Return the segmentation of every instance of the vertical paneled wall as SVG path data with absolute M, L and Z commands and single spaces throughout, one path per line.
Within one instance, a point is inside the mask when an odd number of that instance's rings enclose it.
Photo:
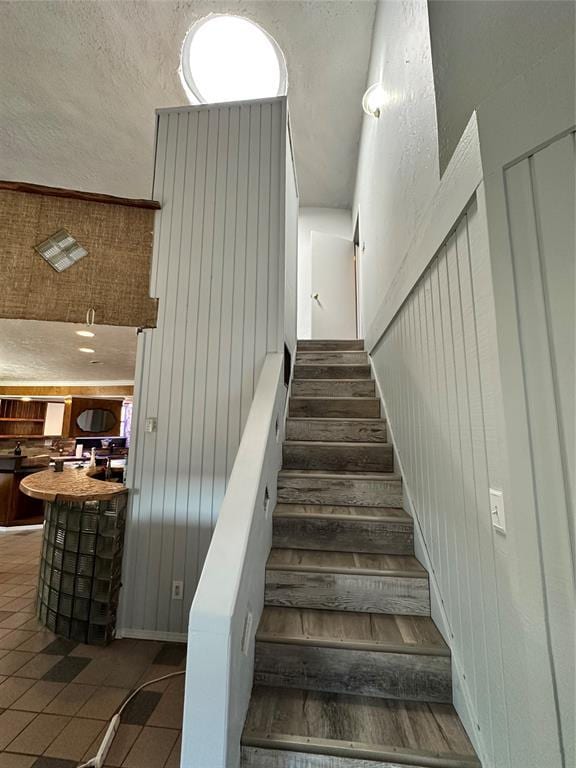
M 500 744 L 489 744 L 489 751 L 506 755 L 505 734 L 499 722 L 505 709 L 495 560 L 489 498 L 489 484 L 497 485 L 497 479 L 490 475 L 489 456 L 497 452 L 493 417 L 492 388 L 496 369 L 489 266 L 476 204 L 474 200 L 420 279 L 372 354 L 404 476 L 405 486 L 418 521 L 438 590 L 455 660 L 468 679 L 466 704 L 474 714 L 474 727 L 490 740 L 499 738 Z
M 520 347 L 524 390 L 518 395 L 525 398 L 528 448 L 531 458 L 531 475 L 525 475 L 533 490 L 535 520 L 539 538 L 537 566 L 541 570 L 547 645 L 550 657 L 555 694 L 554 712 L 558 720 L 558 736 L 566 767 L 575 764 L 575 605 L 574 588 L 575 560 L 574 477 L 576 469 L 575 438 L 575 264 L 576 256 L 575 227 L 575 135 L 572 131 L 504 170 L 504 178 L 516 305 L 516 317 Z
M 141 333 L 135 396 L 135 427 L 130 464 L 131 510 L 128 525 L 120 626 L 130 633 L 185 633 L 189 610 L 266 352 L 282 350 L 284 339 L 285 184 L 286 166 L 286 100 L 282 98 L 257 102 L 162 111 L 158 113 L 154 197 L 162 203 L 155 230 L 152 294 L 159 299 L 158 328 Z M 173 581 L 184 583 L 184 600 L 172 600 Z M 153 418 L 154 432 L 144 428 Z

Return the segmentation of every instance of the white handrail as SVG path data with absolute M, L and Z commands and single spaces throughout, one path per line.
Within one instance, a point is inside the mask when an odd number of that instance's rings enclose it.
M 274 353 L 266 356 L 190 614 L 181 767 L 186 768 L 238 768 L 240 761 L 240 739 L 252 687 L 255 634 L 263 608 L 265 565 L 271 545 L 272 513 L 276 500 L 276 480 L 281 461 L 283 415 L 286 392 L 283 380 L 283 354 Z

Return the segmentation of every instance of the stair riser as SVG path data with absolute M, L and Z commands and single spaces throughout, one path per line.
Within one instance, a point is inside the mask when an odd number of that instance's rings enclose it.
M 376 393 L 374 380 L 365 380 L 361 379 L 348 381 L 342 380 L 310 380 L 298 379 L 293 381 L 291 389 L 291 395 L 295 397 L 375 397 Z
M 304 352 L 298 351 L 296 357 L 296 363 L 319 364 L 319 365 L 328 364 L 357 365 L 368 365 L 368 354 L 364 351 L 308 351 Z
M 413 525 L 409 522 L 371 522 L 354 520 L 308 519 L 301 517 L 275 517 L 273 524 L 273 546 L 280 548 L 386 554 L 414 555 Z
M 385 506 L 397 508 L 403 508 L 403 500 L 401 480 L 372 479 L 365 479 L 349 477 L 331 478 L 318 477 L 314 478 L 298 476 L 294 477 L 285 476 L 281 472 L 278 478 L 278 502 L 306 504 L 318 504 L 352 506 Z
M 292 417 L 344 418 L 380 418 L 380 401 L 376 399 L 346 398 L 308 398 L 290 397 L 289 414 Z
M 372 760 L 327 754 L 318 754 L 280 749 L 269 749 L 261 747 L 242 746 L 241 759 L 241 768 L 473 768 L 473 763 L 443 758 L 432 761 L 428 760 L 407 760 L 403 758 L 401 763 L 394 760 Z M 475 768 L 480 768 L 478 763 Z
M 286 440 L 337 442 L 386 442 L 387 438 L 386 424 L 384 420 L 365 421 L 364 422 L 302 419 L 295 420 L 289 418 L 286 423 Z
M 336 693 L 370 696 L 382 698 L 445 703 L 452 703 L 451 681 L 451 665 L 449 656 L 390 653 L 341 648 L 330 648 L 310 645 L 257 642 L 256 647 L 254 682 L 260 684 Z
M 371 379 L 370 365 L 363 365 L 302 365 L 295 364 L 294 369 L 294 379 Z
M 299 444 L 283 443 L 283 468 L 288 469 L 305 469 L 330 471 L 393 472 L 393 453 L 391 444 L 351 445 L 323 444 L 318 445 L 310 444 Z
M 430 615 L 430 605 L 428 581 L 427 576 L 415 577 L 388 575 L 362 575 L 347 573 L 324 573 L 287 570 L 278 570 L 268 568 L 266 574 L 265 603 L 272 606 L 278 606 L 410 615 Z
M 364 340 L 350 340 L 299 340 L 297 344 L 297 351 L 364 351 Z

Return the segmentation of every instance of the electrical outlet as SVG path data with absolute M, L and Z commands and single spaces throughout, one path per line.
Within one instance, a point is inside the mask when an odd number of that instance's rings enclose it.
M 490 488 L 490 506 L 492 522 L 493 527 L 499 532 L 506 535 L 506 526 L 503 493 L 502 491 Z
M 157 428 L 157 419 L 154 417 L 147 417 L 145 421 L 145 432 L 150 433 L 155 432 Z
M 172 600 L 183 600 L 183 581 L 173 581 L 172 588 Z

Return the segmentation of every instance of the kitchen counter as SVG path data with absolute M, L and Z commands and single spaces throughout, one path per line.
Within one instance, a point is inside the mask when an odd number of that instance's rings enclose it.
M 83 469 L 66 468 L 61 472 L 56 472 L 52 469 L 36 473 L 25 478 L 20 484 L 20 490 L 29 497 L 45 501 L 52 502 L 56 500 L 63 501 L 103 501 L 110 500 L 120 494 L 127 493 L 126 487 L 118 483 L 95 479 L 95 476 L 105 471 L 102 467 Z

